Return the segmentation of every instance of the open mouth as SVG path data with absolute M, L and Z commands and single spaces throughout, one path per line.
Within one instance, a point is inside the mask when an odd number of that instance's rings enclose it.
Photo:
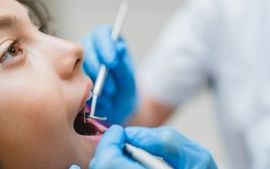
M 101 124 L 97 121 L 93 119 L 87 118 L 89 116 L 90 112 L 90 109 L 86 104 L 78 114 L 75 119 L 74 124 L 74 128 L 76 132 L 80 135 L 87 136 L 100 136 L 105 132 L 107 128 Z

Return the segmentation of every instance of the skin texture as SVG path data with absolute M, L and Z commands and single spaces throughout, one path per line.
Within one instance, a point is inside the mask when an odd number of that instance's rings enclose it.
M 27 10 L 20 4 L 13 0 L 0 0 L 0 18 L 10 16 L 16 19 L 16 25 L 9 24 L 5 23 L 7 27 L 2 27 L 0 21 L 0 119 L 0 168 L 11 169 L 17 168 L 26 169 L 66 169 L 73 163 L 77 164 L 86 169 L 94 151 L 96 143 L 87 137 L 81 136 L 76 133 L 73 128 L 73 122 L 82 104 L 85 93 L 92 88 L 93 85 L 90 79 L 84 75 L 81 68 L 82 56 L 82 49 L 80 45 L 41 33 L 31 22 L 28 16 Z

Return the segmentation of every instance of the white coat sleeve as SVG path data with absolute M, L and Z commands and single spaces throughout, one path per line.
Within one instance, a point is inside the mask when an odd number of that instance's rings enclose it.
M 191 96 L 197 93 L 200 88 L 207 82 L 208 74 L 211 68 L 210 58 L 219 33 L 220 10 L 216 0 L 187 0 L 170 20 L 160 37 L 157 43 L 146 58 L 139 72 L 139 83 L 143 94 L 151 97 L 158 101 L 171 106 L 176 106 Z

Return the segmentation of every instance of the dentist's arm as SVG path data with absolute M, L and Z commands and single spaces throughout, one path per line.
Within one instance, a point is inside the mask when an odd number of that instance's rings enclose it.
M 154 129 L 144 128 L 135 128 L 135 127 L 124 129 L 118 126 L 112 126 L 105 134 L 99 144 L 96 151 L 94 158 L 90 164 L 89 169 L 146 169 L 145 167 L 132 159 L 126 155 L 123 151 L 123 147 L 126 142 L 143 149 L 154 155 L 161 157 L 169 164 L 176 169 L 218 169 L 210 153 L 205 149 L 196 143 L 188 139 L 179 133 L 169 128 L 158 128 Z

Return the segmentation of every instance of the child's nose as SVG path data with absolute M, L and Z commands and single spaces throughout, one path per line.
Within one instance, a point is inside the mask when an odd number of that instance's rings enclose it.
M 59 53 L 60 59 L 57 64 L 57 68 L 59 75 L 61 78 L 66 79 L 70 78 L 80 71 L 83 60 L 83 50 L 80 44 L 69 42 L 67 41 L 63 41 L 62 44 L 63 45 L 62 48 L 60 55 Z

